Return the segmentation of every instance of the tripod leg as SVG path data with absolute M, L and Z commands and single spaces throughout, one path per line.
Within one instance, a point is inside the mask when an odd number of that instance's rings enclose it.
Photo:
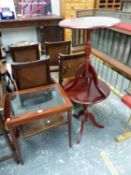
M 77 141 L 78 145 L 80 143 L 81 137 L 83 133 L 84 125 L 88 116 L 88 112 L 86 111 L 85 111 L 81 121 L 81 124 L 79 133 Z
M 93 114 L 89 113 L 88 112 L 88 116 L 93 125 L 94 125 L 99 128 L 104 128 L 104 126 L 98 123 L 95 118 Z

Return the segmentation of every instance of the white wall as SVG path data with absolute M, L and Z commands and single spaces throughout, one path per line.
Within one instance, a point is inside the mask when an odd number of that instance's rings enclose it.
M 10 44 L 14 44 L 19 41 L 25 41 L 32 42 L 36 42 L 37 40 L 36 30 L 35 27 L 28 27 L 24 28 L 16 28 L 10 29 L 12 28 L 8 29 L 2 29 L 0 30 L 2 33 L 2 40 L 3 46 L 7 49 L 8 49 L 8 45 Z
M 51 0 L 52 12 L 53 15 L 57 15 L 60 16 L 60 0 Z

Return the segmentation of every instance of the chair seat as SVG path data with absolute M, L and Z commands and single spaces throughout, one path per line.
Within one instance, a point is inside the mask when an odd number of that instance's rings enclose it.
M 101 95 L 100 91 L 97 89 L 94 83 L 94 81 L 91 81 L 90 85 L 87 85 L 87 81 L 86 83 L 85 78 L 82 78 L 78 80 L 75 86 L 74 86 L 69 90 L 66 91 L 66 92 L 72 101 L 80 104 L 85 104 L 87 105 L 97 103 L 101 101 L 102 101 L 107 98 L 110 92 L 110 90 L 108 86 L 107 87 L 106 83 L 100 80 L 98 80 L 98 82 L 99 88 L 103 90 L 104 91 L 104 95 Z M 72 80 L 67 84 L 66 83 L 66 88 L 68 84 L 70 84 Z

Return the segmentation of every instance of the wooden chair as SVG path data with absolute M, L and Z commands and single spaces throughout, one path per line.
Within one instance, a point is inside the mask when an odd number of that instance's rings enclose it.
M 83 110 L 79 111 L 78 115 L 75 115 L 77 118 L 81 116 L 82 116 L 80 130 L 78 138 L 77 143 L 80 143 L 81 137 L 83 132 L 85 121 L 86 123 L 87 117 L 92 123 L 92 124 L 99 128 L 103 128 L 104 126 L 100 124 L 95 120 L 95 116 L 91 113 L 88 110 L 88 106 L 91 105 L 95 104 L 104 100 L 107 98 L 110 92 L 110 91 L 107 85 L 102 81 L 98 79 L 98 83 L 99 89 L 95 84 L 95 80 L 93 79 L 92 72 L 92 66 L 90 65 L 88 72 L 85 72 L 81 73 L 81 70 L 84 70 L 83 67 L 86 64 L 81 64 L 85 62 L 85 54 L 81 54 L 75 55 L 77 54 L 70 55 L 66 55 L 60 54 L 60 82 L 63 86 L 63 82 L 64 78 L 70 77 L 71 79 L 67 81 L 64 85 L 64 88 L 65 90 L 72 102 L 79 104 L 83 106 Z M 85 74 L 88 73 L 88 78 L 87 76 L 85 80 Z M 79 61 L 77 60 L 81 58 L 83 58 L 83 59 Z M 75 65 L 78 61 L 78 65 L 75 66 Z M 74 78 L 72 78 L 73 76 L 74 74 Z M 70 71 L 71 73 L 71 74 L 69 73 Z M 74 61 L 74 66 L 73 64 Z
M 12 69 L 13 77 L 15 80 L 19 91 L 20 90 L 35 87 L 52 83 L 50 76 L 49 67 L 49 59 L 45 60 L 42 60 L 25 63 L 22 63 L 12 64 Z M 26 139 L 40 133 L 45 131 L 54 127 L 57 127 L 64 124 L 65 120 L 65 117 L 62 111 L 62 113 L 53 114 L 42 118 L 44 119 L 32 120 L 31 122 L 31 120 L 21 126 L 19 126 L 17 127 L 20 134 Z M 23 105 L 23 106 L 27 104 L 27 101 L 30 95 L 26 95 L 26 96 L 23 97 L 23 96 L 20 97 L 21 105 Z M 23 163 L 23 161 L 20 152 L 19 153 L 19 158 L 21 163 Z M 50 96 L 47 97 L 44 98 L 50 98 Z M 11 114 L 7 115 L 6 114 L 7 117 Z M 12 109 L 12 113 L 14 112 Z M 20 147 L 18 146 L 16 145 L 16 147 Z M 44 94 L 47 95 L 47 94 L 48 93 Z
M 49 64 L 49 59 L 45 59 L 47 60 L 40 60 L 31 62 L 21 63 L 15 63 L 11 65 L 12 69 L 12 75 L 16 83 L 18 90 L 23 90 L 25 89 L 37 87 L 53 83 L 53 82 L 50 77 Z M 44 126 L 44 120 L 37 121 L 33 122 L 32 122 L 28 124 L 24 125 L 20 128 L 20 131 L 24 138 L 27 138 L 37 134 L 45 130 L 43 126 Z M 59 116 L 55 117 L 55 121 L 52 120 L 52 117 L 51 120 L 51 125 L 53 122 L 58 123 L 62 122 L 61 121 L 62 116 L 61 115 L 57 115 Z M 27 96 L 25 97 L 20 99 L 22 104 L 24 105 L 25 100 L 29 97 Z M 50 116 L 49 117 L 50 119 Z
M 67 83 L 72 79 L 74 79 L 76 73 L 79 67 L 80 66 L 84 63 L 85 59 L 85 53 L 71 54 L 64 54 L 60 53 L 59 55 L 60 63 L 59 78 L 59 82 L 62 86 L 66 86 Z
M 71 41 L 67 41 L 51 42 L 47 42 L 46 40 L 45 45 L 46 56 L 49 56 L 50 62 L 50 71 L 53 72 L 59 72 L 59 53 L 67 54 L 71 53 L 70 52 Z
M 45 60 L 41 60 L 29 62 L 23 63 L 15 63 L 11 65 L 12 69 L 12 75 L 16 83 L 18 90 L 21 90 L 36 87 L 48 84 L 52 83 L 51 82 L 49 68 L 49 60 L 47 59 Z
M 36 44 L 32 44 L 20 46 L 11 46 L 10 44 L 9 48 L 11 53 L 12 60 L 15 62 L 25 62 L 39 60 L 40 58 L 39 44 L 38 43 Z

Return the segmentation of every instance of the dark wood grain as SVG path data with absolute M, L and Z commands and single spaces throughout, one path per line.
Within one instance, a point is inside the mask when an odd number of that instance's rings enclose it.
M 38 26 L 36 27 L 44 26 L 57 25 L 60 20 L 62 20 L 62 18 L 61 17 L 53 16 L 42 16 L 40 17 L 35 17 L 23 19 L 10 20 L 6 20 L 0 21 L 0 27 L 1 29 L 8 28 L 16 28 L 25 27 L 29 27 Z
M 44 59 L 46 60 L 41 60 L 29 62 L 19 63 L 15 63 L 11 65 L 12 69 L 12 74 L 15 81 L 16 81 L 17 87 L 20 90 L 36 87 L 46 85 L 51 83 L 50 73 L 49 68 L 49 59 Z
M 39 44 L 37 43 L 35 44 L 31 44 L 18 46 L 10 45 L 9 47 L 11 54 L 12 60 L 15 62 L 23 62 L 32 61 L 39 60 L 40 58 Z

